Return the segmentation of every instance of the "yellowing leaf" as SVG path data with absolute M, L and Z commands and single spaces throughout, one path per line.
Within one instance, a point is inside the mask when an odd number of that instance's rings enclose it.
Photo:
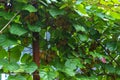
M 85 9 L 83 4 L 80 4 L 75 6 L 75 10 L 79 15 L 84 16 L 88 16 Z
M 110 12 L 111 16 L 117 19 L 120 19 L 120 13 L 114 12 Z

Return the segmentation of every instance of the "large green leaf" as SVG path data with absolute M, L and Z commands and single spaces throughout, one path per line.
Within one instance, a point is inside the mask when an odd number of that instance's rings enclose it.
M 82 63 L 81 63 L 79 59 L 75 58 L 77 59 L 67 59 L 66 63 L 65 61 L 65 66 L 68 67 L 70 67 L 72 69 L 76 69 L 76 67 L 84 68 L 82 67 L 84 67 Z
M 95 30 L 94 28 L 90 28 L 90 34 L 89 32 L 90 38 L 95 39 L 95 40 L 100 39 L 101 35 L 99 32 L 100 31 Z
M 93 75 L 89 77 L 87 76 L 79 76 L 79 78 L 76 77 L 76 80 L 98 80 L 98 76 L 95 76 Z M 107 79 L 103 79 L 101 80 L 105 80 Z
M 56 72 L 54 71 L 47 71 L 47 72 L 43 70 L 40 71 L 40 75 L 42 79 L 43 80 L 54 80 L 57 76 Z
M 95 52 L 90 52 L 90 53 L 94 58 L 98 57 L 96 58 L 102 58 L 103 56 L 103 54 L 98 53 L 94 51 Z
M 75 76 L 75 74 L 76 74 L 74 70 L 72 70 L 69 68 L 65 68 L 63 72 L 69 75 L 70 76 Z
M 15 0 L 18 2 L 27 3 L 29 1 L 27 0 Z
M 116 67 L 115 72 L 116 74 L 120 75 L 120 71 L 119 67 Z M 113 68 L 113 70 L 114 70 L 114 69 Z
M 65 11 L 60 9 L 53 8 L 49 10 L 50 15 L 53 17 L 55 17 L 59 15 L 64 15 L 66 12 Z
M 76 72 L 75 74 L 75 69 L 78 67 L 83 68 L 84 67 L 83 64 L 81 64 L 79 59 L 67 59 L 67 61 L 65 63 L 65 68 L 61 70 L 64 70 L 62 71 L 68 74 L 70 76 L 75 76 Z
M 15 6 L 14 9 L 17 10 L 22 10 L 26 4 L 25 1 L 27 0 L 22 1 L 24 0 L 18 0 L 14 1 L 13 5 Z
M 13 62 L 7 64 L 3 67 L 5 68 L 11 72 L 15 72 L 14 71 L 19 69 L 19 65 L 17 63 Z
M 0 46 L 8 47 L 12 45 L 16 45 L 17 44 L 17 40 L 15 38 L 5 35 L 0 35 Z
M 34 72 L 38 67 L 37 66 L 34 62 L 33 62 L 26 64 L 24 67 L 24 69 L 26 73 L 30 73 L 30 74 Z
M 75 11 L 81 16 L 88 16 L 88 14 L 86 12 L 85 8 L 83 4 L 79 4 L 75 6 Z
M 109 73 L 115 73 L 115 69 L 116 69 L 114 66 L 110 65 L 105 65 L 105 70 Z
M 4 58 L 8 56 L 6 50 L 0 47 L 0 58 Z
M 114 12 L 111 11 L 110 13 L 112 17 L 117 18 L 115 19 L 120 19 L 120 13 Z
M 80 4 L 84 1 L 82 0 L 77 0 L 76 3 L 76 4 Z
M 30 12 L 37 12 L 37 10 L 34 6 L 30 5 L 27 5 L 23 7 L 23 10 L 26 10 Z
M 106 47 L 111 51 L 115 51 L 117 48 L 117 42 L 113 41 L 108 42 L 106 43 Z
M 8 77 L 8 80 L 28 80 L 23 76 L 19 75 L 15 76 L 11 75 Z
M 70 69 L 72 70 L 76 69 L 77 65 L 77 63 L 75 59 L 67 59 L 66 63 L 65 61 L 65 66 Z
M 9 22 L 7 28 L 4 29 L 0 35 L 0 73 L 6 73 L 10 72 L 14 73 L 10 75 L 8 80 L 32 80 L 33 72 L 39 69 L 35 63 L 32 63 L 32 55 L 27 54 L 21 55 L 24 47 L 32 43 L 32 39 L 34 39 L 34 36 L 32 36 L 32 32 L 39 32 L 40 42 L 40 52 L 45 53 L 45 58 L 40 61 L 40 73 L 41 80 L 52 80 L 56 79 L 63 80 L 112 80 L 115 76 L 115 80 L 119 80 L 120 74 L 119 65 L 120 59 L 119 55 L 120 49 L 119 51 L 120 33 L 120 6 L 119 8 L 120 3 L 119 0 L 62 0 L 15 0 L 11 3 L 13 7 L 10 7 L 9 1 L 13 0 L 4 0 L 9 2 L 5 7 L 4 3 L 0 3 L 0 30 Z M 27 20 L 30 13 L 35 13 L 38 15 L 38 19 L 35 24 L 29 25 Z M 107 55 L 101 45 L 97 45 L 92 42 L 96 41 L 101 44 L 104 44 L 106 49 L 109 49 L 111 56 Z M 47 31 L 51 33 L 50 41 L 46 41 L 44 38 Z M 106 60 L 107 58 L 107 63 L 103 63 L 99 60 L 104 57 Z M 65 19 L 66 21 L 57 20 L 58 26 L 56 26 L 56 19 L 59 19 L 59 17 Z M 14 19 L 10 19 L 16 14 L 17 11 L 21 11 Z M 89 52 L 91 48 L 95 50 L 93 52 Z M 48 45 L 52 46 L 48 50 Z M 17 62 L 21 62 L 21 63 L 18 66 Z M 8 48 L 9 46 L 9 50 L 3 50 Z M 52 55 L 53 52 L 57 55 Z M 24 43 L 28 43 L 25 46 Z M 60 26 L 65 26 L 63 27 L 58 27 Z M 113 57 L 114 59 L 110 58 Z M 106 74 L 108 75 L 101 75 Z M 27 77 L 30 76 L 30 78 Z
M 4 19 L 9 20 L 12 18 L 13 14 L 14 13 L 7 13 L 3 11 L 0 11 L 0 16 L 4 17 Z
M 12 60 L 9 60 L 15 62 L 19 61 L 21 54 L 22 49 L 23 51 L 23 47 L 21 46 L 16 46 L 10 49 L 10 59 Z
M 40 26 L 36 25 L 28 25 L 29 30 L 33 32 L 40 32 L 41 28 Z
M 0 59 L 0 66 L 4 66 L 8 64 L 8 60 L 4 59 Z
M 24 54 L 21 59 L 22 64 L 23 63 L 27 63 L 32 61 L 32 56 L 29 54 Z
M 80 41 L 87 41 L 88 40 L 88 36 L 84 34 L 78 34 L 78 37 Z
M 80 25 L 75 24 L 73 25 L 78 33 L 80 31 L 85 32 L 86 31 L 84 27 Z
M 27 30 L 19 24 L 12 24 L 10 29 L 10 33 L 13 34 L 20 36 L 28 32 L 27 31 Z
M 53 66 L 47 66 L 42 69 L 40 69 L 40 75 L 42 80 L 54 80 L 58 75 L 57 71 L 55 70 L 54 70 Z

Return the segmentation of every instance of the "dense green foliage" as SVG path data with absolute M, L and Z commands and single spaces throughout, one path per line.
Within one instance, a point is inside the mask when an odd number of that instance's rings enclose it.
M 120 52 L 120 1 L 118 0 L 42 0 L 9 0 L 13 2 L 4 3 L 0 3 L 0 60 L 0 73 L 5 73 L 10 74 L 7 80 L 32 80 L 32 74 L 36 69 L 40 71 L 39 76 L 40 74 L 41 80 L 98 80 L 120 80 L 120 56 L 119 58 Z M 41 62 L 39 69 L 36 64 L 32 61 L 32 57 L 31 53 L 23 53 L 24 48 L 29 48 L 29 45 L 32 44 L 32 39 L 35 39 L 32 36 L 32 32 L 39 32 L 40 40 L 40 54 Z

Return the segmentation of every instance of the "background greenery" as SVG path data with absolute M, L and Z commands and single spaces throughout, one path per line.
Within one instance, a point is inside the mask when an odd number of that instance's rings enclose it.
M 0 7 L 0 30 L 1 28 L 0 35 L 0 73 L 4 73 L 9 74 L 8 80 L 32 80 L 32 73 L 37 69 L 42 80 L 120 80 L 120 68 L 119 70 L 120 64 L 120 25 L 120 0 L 9 0 L 5 1 L 1 0 Z M 32 44 L 32 38 L 33 40 L 32 32 L 39 32 L 40 42 L 40 55 L 41 61 L 39 69 L 33 61 L 31 52 L 24 52 L 24 48 L 28 48 L 33 49 L 28 45 Z

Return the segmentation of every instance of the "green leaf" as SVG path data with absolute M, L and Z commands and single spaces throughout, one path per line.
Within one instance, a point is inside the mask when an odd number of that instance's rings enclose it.
M 47 66 L 45 67 L 41 69 L 40 68 L 40 73 L 39 73 L 42 80 L 54 80 L 58 75 L 57 71 L 55 71 L 51 66 Z
M 65 4 L 61 5 L 60 9 L 63 9 L 68 6 L 68 4 Z
M 55 17 L 59 15 L 63 15 L 67 12 L 63 11 L 65 10 L 53 8 L 49 10 L 50 15 L 53 17 Z
M 116 74 L 120 75 L 120 71 L 119 67 L 116 67 L 116 71 L 115 72 Z
M 34 72 L 38 67 L 37 66 L 34 62 L 33 62 L 26 64 L 24 68 L 25 72 L 30 73 L 30 74 Z
M 11 72 L 13 72 L 18 69 L 20 68 L 18 64 L 14 62 L 10 62 L 12 63 L 9 63 L 6 65 L 4 67 Z
M 64 71 L 66 73 L 70 76 L 75 76 L 76 73 L 74 73 L 76 72 L 68 68 L 65 68 Z
M 22 46 L 18 46 L 20 45 L 16 46 L 10 49 L 10 58 L 12 62 L 16 62 L 19 61 L 21 55 L 21 51 L 22 51 L 24 47 Z
M 83 4 L 79 4 L 75 6 L 75 12 L 76 12 L 81 16 L 88 16 L 88 14 L 86 12 L 85 8 Z
M 34 25 L 28 25 L 29 30 L 33 32 L 40 32 L 41 28 L 40 26 Z
M 114 12 L 110 12 L 111 16 L 117 19 L 120 19 L 120 13 Z
M 28 80 L 26 78 L 20 75 L 15 76 L 11 75 L 8 77 L 8 80 Z
M 82 0 L 77 0 L 76 3 L 76 4 L 80 4 L 84 1 Z
M 27 3 L 29 1 L 27 0 L 15 0 L 18 2 Z
M 102 58 L 104 56 L 102 54 L 95 52 L 90 52 L 90 53 L 93 57 L 94 58 L 98 57 L 96 58 Z
M 0 48 L 0 58 L 4 58 L 8 56 L 6 51 L 4 50 L 6 49 Z
M 87 41 L 88 40 L 88 36 L 83 34 L 78 34 L 78 39 L 79 37 L 80 41 Z
M 4 28 L 2 27 L 5 26 L 5 24 L 9 21 L 2 18 L 0 18 L 0 29 Z
M 115 51 L 117 48 L 117 42 L 111 41 L 109 42 L 107 42 L 106 47 L 111 51 Z
M 77 67 L 83 68 L 84 67 L 82 63 L 81 63 L 79 59 L 67 59 L 67 61 L 65 63 L 65 67 L 73 69 L 77 69 L 75 68 Z
M 29 54 L 24 54 L 21 59 L 22 64 L 23 63 L 27 63 L 32 61 L 32 56 Z
M 80 25 L 75 24 L 73 25 L 78 33 L 80 31 L 85 32 L 86 31 L 84 27 Z
M 56 72 L 54 71 L 47 71 L 47 72 L 43 70 L 41 70 L 40 73 L 41 78 L 44 80 L 54 80 L 57 76 Z
M 74 51 L 75 48 L 72 44 L 68 43 L 68 44 Z
M 67 59 L 67 61 L 65 63 L 65 67 L 66 67 L 72 70 L 76 69 L 77 63 L 75 61 L 77 60 L 73 59 Z
M 23 10 L 26 10 L 30 12 L 37 12 L 37 10 L 34 6 L 30 5 L 25 5 L 27 6 L 24 6 Z
M 16 45 L 17 44 L 17 40 L 15 38 L 7 36 L 8 35 L 0 35 L 0 46 L 8 47 L 12 45 Z
M 105 15 L 106 14 L 100 13 L 96 13 L 97 16 L 103 19 L 104 19 Z
M 8 64 L 8 60 L 4 59 L 0 59 L 0 66 L 4 66 Z
M 0 11 L 0 16 L 4 17 L 4 19 L 9 20 L 13 17 L 13 13 L 9 13 L 2 11 Z
M 98 80 L 97 76 L 91 75 L 93 76 L 87 77 L 89 76 L 82 76 L 76 77 L 76 80 Z M 107 79 L 103 79 L 101 80 L 105 80 Z
M 105 65 L 105 70 L 110 73 L 115 73 L 115 67 L 114 67 L 111 65 Z
M 14 4 L 13 4 L 15 7 L 14 7 L 15 10 L 19 10 L 20 11 L 21 10 L 22 11 L 24 7 L 27 4 L 25 2 L 23 2 L 23 0 L 18 0 L 14 2 Z M 25 0 L 24 0 L 25 1 Z
M 90 38 L 95 39 L 95 40 L 100 39 L 101 35 L 99 31 L 95 30 L 94 28 L 90 28 Z
M 68 46 L 70 46 L 74 51 L 75 47 L 75 42 L 76 42 L 74 38 L 72 36 L 71 39 L 68 40 Z M 74 44 L 73 45 L 73 43 L 74 43 Z
M 84 67 L 83 64 L 81 64 L 79 59 L 67 59 L 67 61 L 65 63 L 65 68 L 61 70 L 66 73 L 70 76 L 75 76 L 75 69 L 78 67 L 83 68 Z
M 13 34 L 20 36 L 25 34 L 26 32 L 27 34 L 27 30 L 25 28 L 18 24 L 12 24 L 10 29 L 10 33 Z

